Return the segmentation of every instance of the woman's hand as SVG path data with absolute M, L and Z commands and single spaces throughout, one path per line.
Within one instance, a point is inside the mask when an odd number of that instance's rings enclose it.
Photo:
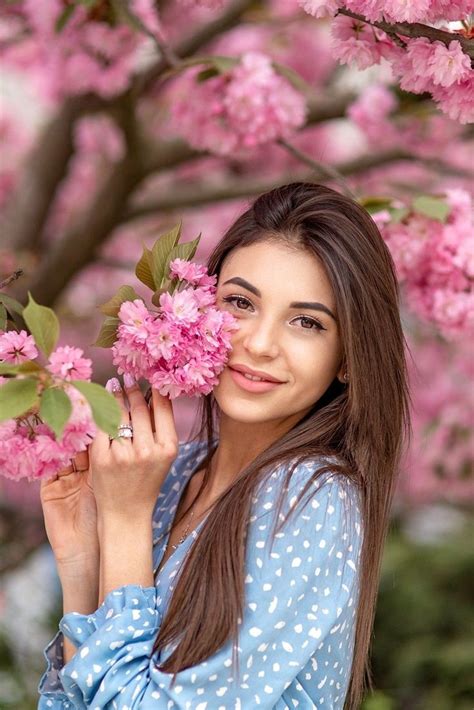
M 99 545 L 97 529 L 97 511 L 95 499 L 91 484 L 88 451 L 75 455 L 75 467 L 71 466 L 59 472 L 55 478 L 41 481 L 40 496 L 44 516 L 46 532 L 58 565 L 58 571 L 70 569 L 81 573 L 87 569 L 95 569 L 98 576 L 99 564 Z
M 122 424 L 131 424 L 133 428 L 133 439 L 116 438 L 111 441 L 105 432 L 99 431 L 90 447 L 91 480 L 97 504 L 99 521 L 105 518 L 128 521 L 150 519 L 161 487 L 178 452 L 178 439 L 171 400 L 153 389 L 151 412 L 139 387 L 136 383 L 126 388 L 129 410 L 126 404 L 123 391 L 118 380 L 114 377 L 109 386 L 116 398 L 122 411 Z

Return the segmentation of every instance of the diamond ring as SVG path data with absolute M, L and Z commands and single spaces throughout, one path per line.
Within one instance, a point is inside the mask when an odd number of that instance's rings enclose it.
M 124 424 L 118 426 L 118 432 L 115 438 L 125 438 L 129 439 L 133 438 L 133 428 L 131 424 Z

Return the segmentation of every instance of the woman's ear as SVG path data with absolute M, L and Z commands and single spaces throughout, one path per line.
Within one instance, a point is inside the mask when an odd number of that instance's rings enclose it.
M 343 364 L 338 371 L 336 376 L 339 381 L 343 384 L 347 384 L 348 380 L 347 373 L 347 369 L 345 365 Z M 343 378 L 346 373 L 346 379 Z

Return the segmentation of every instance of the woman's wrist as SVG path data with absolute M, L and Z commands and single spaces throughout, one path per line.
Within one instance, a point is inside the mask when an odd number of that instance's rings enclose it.
M 62 584 L 71 585 L 77 584 L 84 580 L 86 584 L 91 583 L 99 579 L 100 559 L 99 549 L 95 555 L 77 557 L 73 559 L 56 561 L 57 572 Z
M 153 570 L 153 547 L 152 522 L 151 515 L 146 514 L 132 519 L 119 516 L 99 516 L 98 527 L 101 553 L 100 558 L 100 596 L 100 604 L 110 591 L 126 584 L 137 584 L 145 587 L 154 585 Z
M 96 611 L 98 607 L 99 587 L 99 577 L 97 574 L 97 579 L 93 580 L 83 579 L 79 582 L 73 583 L 62 583 L 63 597 L 63 614 L 74 612 L 84 614 L 90 614 Z

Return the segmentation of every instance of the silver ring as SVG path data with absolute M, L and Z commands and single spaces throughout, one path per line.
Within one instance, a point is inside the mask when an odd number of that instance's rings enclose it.
M 133 438 L 133 428 L 131 424 L 124 424 L 118 426 L 118 432 L 115 438 L 125 438 L 129 439 Z

